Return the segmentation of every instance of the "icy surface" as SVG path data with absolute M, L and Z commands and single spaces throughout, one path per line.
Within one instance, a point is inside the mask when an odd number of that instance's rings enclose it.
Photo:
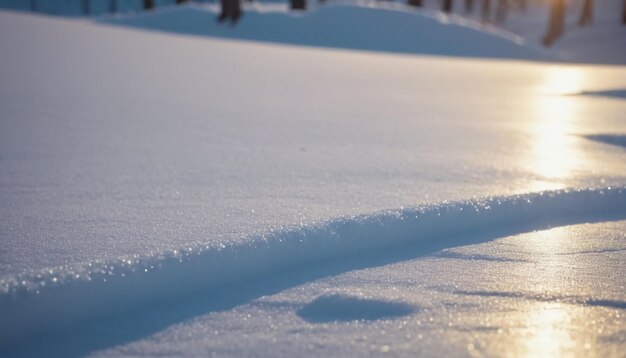
M 386 265 L 416 258 L 419 254 L 401 256 L 408 244 L 454 238 L 452 247 L 469 243 L 463 235 L 484 235 L 483 241 L 552 226 L 621 219 L 625 213 L 626 159 L 623 147 L 598 138 L 625 132 L 623 99 L 571 95 L 626 88 L 624 67 L 569 66 L 363 53 L 235 42 L 143 32 L 85 22 L 0 12 L 0 272 L 1 343 L 28 342 L 23 346 L 53 352 L 83 354 L 144 338 L 170 325 L 219 310 L 237 327 L 237 305 L 297 285 L 313 285 L 317 277 L 377 265 L 359 256 L 395 244 L 390 260 L 379 262 L 383 271 L 398 269 Z M 286 319 L 259 311 L 267 320 L 258 324 L 270 327 L 275 316 L 282 327 L 299 311 L 301 320 L 313 322 L 329 298 L 372 306 L 391 317 L 423 313 L 396 310 L 412 299 L 393 296 L 393 290 L 373 283 L 367 298 L 347 288 L 322 297 L 312 292 L 288 310 Z M 183 324 L 160 344 L 151 338 L 109 354 L 203 354 L 220 348 L 196 336 L 213 325 L 212 315 L 200 327 Z M 604 277 L 598 261 L 589 274 L 621 289 L 622 295 L 600 295 L 591 301 L 584 288 L 551 292 L 548 301 L 598 302 L 623 308 L 623 271 Z M 254 273 L 323 267 L 326 259 L 344 268 L 295 276 L 289 283 L 255 287 Z M 601 236 L 598 253 L 621 252 L 618 234 Z M 485 287 L 527 302 L 536 297 L 512 283 L 509 288 Z M 322 341 L 335 334 L 329 322 L 309 344 L 322 344 L 319 353 L 341 340 Z M 233 355 L 249 353 L 253 347 L 233 335 Z M 442 251 L 443 267 L 451 266 L 462 253 Z M 104 317 L 112 318 L 90 331 L 80 323 Z M 482 282 L 505 282 L 501 267 L 498 275 L 480 277 Z M 623 342 L 623 327 L 612 325 L 616 342 Z M 178 345 L 185 334 L 199 344 Z M 139 307 L 138 315 L 124 321 L 125 314 Z M 594 225 L 582 236 L 591 237 L 598 229 Z M 403 287 L 417 301 L 422 294 Z M 183 302 L 206 299 L 207 306 Z M 473 293 L 479 290 L 468 286 L 457 290 Z M 442 299 L 433 290 L 429 303 Z M 573 188 L 541 194 L 537 191 Z M 300 310 L 314 301 L 313 310 Z M 164 307 L 164 316 L 153 316 Z M 44 329 L 55 329 L 56 337 Z

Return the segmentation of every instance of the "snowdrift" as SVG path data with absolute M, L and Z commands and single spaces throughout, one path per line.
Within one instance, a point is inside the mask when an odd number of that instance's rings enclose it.
M 422 8 L 411 7 L 402 2 L 384 2 L 373 0 L 342 0 L 320 6 L 312 2 L 306 12 L 290 12 L 286 3 L 265 2 L 243 3 L 245 18 L 235 27 L 217 25 L 214 20 L 219 9 L 218 3 L 202 4 L 196 3 L 176 6 L 173 0 L 158 0 L 155 12 L 145 13 L 139 0 L 118 1 L 117 14 L 111 17 L 109 2 L 91 1 L 88 15 L 101 21 L 157 30 L 196 35 L 312 46 L 347 48 L 361 50 L 493 58 L 514 58 L 538 60 L 555 60 L 569 62 L 623 65 L 626 61 L 626 47 L 623 40 L 626 30 L 621 21 L 623 2 L 619 0 L 598 1 L 594 6 L 593 25 L 581 27 L 578 23 L 583 0 L 569 0 L 565 21 L 565 33 L 551 48 L 545 48 L 541 42 L 546 30 L 549 9 L 545 1 L 530 2 L 524 10 L 510 10 L 505 22 L 485 25 L 479 8 L 468 14 L 460 3 L 453 8 L 451 16 L 443 14 L 438 1 L 426 2 Z M 80 1 L 38 0 L 35 7 L 37 12 L 65 16 L 85 16 Z M 0 0 L 0 8 L 32 12 L 31 1 Z M 521 45 L 524 49 L 492 39 L 485 41 L 485 37 L 494 37 Z
M 279 229 L 254 238 L 249 244 L 206 248 L 195 248 L 165 253 L 156 257 L 139 257 L 135 259 L 101 263 L 88 263 L 68 269 L 49 270 L 1 282 L 0 305 L 0 328 L 1 346 L 17 344 L 39 332 L 66 326 L 90 318 L 112 316 L 133 308 L 176 299 L 204 289 L 216 293 L 224 286 L 278 272 L 293 272 L 303 268 L 321 267 L 325 263 L 349 259 L 357 262 L 363 257 L 381 252 L 404 251 L 416 245 L 446 242 L 452 246 L 466 245 L 474 236 L 487 240 L 523 232 L 570 224 L 614 220 L 626 218 L 626 188 L 608 188 L 603 190 L 560 191 L 437 204 L 336 219 L 314 225 Z
M 284 11 L 266 11 L 261 8 L 247 8 L 243 19 L 235 26 L 220 24 L 215 21 L 217 8 L 184 6 L 160 9 L 153 13 L 104 18 L 102 22 L 139 28 L 171 32 L 189 35 L 208 36 L 231 39 L 258 41 L 297 45 L 399 53 L 529 60 L 548 60 L 553 59 L 543 50 L 527 46 L 519 36 L 480 25 L 472 21 L 438 14 L 434 12 L 418 12 L 411 8 L 400 6 L 381 8 L 341 5 L 331 5 L 303 13 Z

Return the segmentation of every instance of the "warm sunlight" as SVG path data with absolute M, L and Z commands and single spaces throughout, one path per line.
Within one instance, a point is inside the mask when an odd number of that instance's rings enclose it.
M 383 355 L 398 357 L 626 357 L 626 239 L 626 11 L 624 0 L 0 0 L 0 358 L 9 357 L 362 357 Z
M 540 87 L 539 92 L 544 95 L 554 95 L 559 96 L 576 94 L 581 92 L 583 88 L 584 72 L 581 70 L 576 68 L 562 67 L 556 67 L 550 69 L 547 74 L 545 81 Z
M 526 357 L 555 357 L 562 356 L 574 343 L 570 332 L 567 328 L 571 319 L 566 304 L 550 302 L 550 303 L 537 304 L 535 309 L 529 313 L 526 323 L 529 330 L 530 336 L 525 343 Z
M 543 178 L 555 180 L 566 179 L 579 162 L 580 153 L 576 145 L 576 138 L 571 136 L 572 122 L 576 115 L 574 104 L 570 99 L 561 97 L 540 97 L 533 103 L 536 119 L 532 129 L 534 137 L 533 144 L 534 156 L 532 164 L 536 173 Z
M 520 345 L 526 357 L 555 357 L 563 355 L 565 349 L 569 348 L 573 344 L 571 334 L 568 328 L 571 319 L 569 309 L 569 305 L 561 302 L 547 301 L 549 302 L 539 302 L 530 306 L 525 314 L 524 324 L 528 333 Z M 562 277 L 567 277 L 569 273 L 567 262 L 570 258 L 559 255 L 563 248 L 564 241 L 569 239 L 569 232 L 565 229 L 558 228 L 539 232 L 525 240 L 525 249 L 541 257 L 543 264 L 541 270 L 532 269 L 527 273 L 538 281 L 534 283 L 534 289 L 538 292 L 559 292 L 565 283 Z
M 582 153 L 577 144 L 579 139 L 573 135 L 579 112 L 578 108 L 579 104 L 574 98 L 566 95 L 580 91 L 582 87 L 583 73 L 579 70 L 564 68 L 558 68 L 548 71 L 544 82 L 540 85 L 537 96 L 532 99 L 532 107 L 533 119 L 531 131 L 533 152 L 532 159 L 529 164 L 533 172 L 539 176 L 532 189 L 541 190 L 557 189 L 567 186 L 567 181 L 581 164 Z

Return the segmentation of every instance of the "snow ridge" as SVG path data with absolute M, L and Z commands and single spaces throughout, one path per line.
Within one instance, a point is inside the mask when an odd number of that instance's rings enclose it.
M 339 218 L 315 224 L 270 230 L 265 234 L 254 237 L 246 244 L 216 247 L 188 248 L 151 257 L 124 258 L 114 262 L 93 262 L 74 267 L 66 267 L 1 279 L 0 286 L 0 345 L 13 344 L 34 333 L 57 328 L 89 318 L 95 318 L 152 303 L 165 302 L 203 290 L 219 291 L 221 286 L 272 273 L 319 265 L 333 260 L 352 259 L 386 250 L 399 250 L 422 243 L 449 240 L 456 246 L 465 244 L 468 236 L 499 234 L 498 237 L 545 228 L 587 222 L 607 221 L 626 218 L 626 188 L 609 188 L 602 189 L 567 190 L 443 203 L 386 211 L 360 216 Z

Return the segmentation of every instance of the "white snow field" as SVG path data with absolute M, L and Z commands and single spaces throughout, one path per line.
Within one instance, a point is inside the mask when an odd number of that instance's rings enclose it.
M 416 54 L 537 60 L 553 60 L 558 58 L 539 46 L 528 46 L 520 36 L 461 18 L 443 16 L 439 12 L 425 11 L 418 12 L 413 8 L 400 4 L 375 2 L 358 4 L 332 4 L 313 9 L 307 12 L 291 12 L 286 5 L 268 4 L 254 4 L 245 7 L 244 16 L 236 26 L 225 26 L 214 20 L 219 12 L 220 7 L 202 5 L 165 7 L 150 14 L 139 15 L 103 17 L 102 21 L 139 28 L 221 38 L 323 47 Z
M 488 20 L 483 17 L 480 0 L 475 0 L 473 8 L 468 11 L 463 0 L 452 0 L 453 7 L 449 16 L 441 12 L 442 0 L 423 0 L 423 7 L 408 6 L 405 0 L 347 0 L 307 1 L 307 11 L 290 11 L 287 1 L 259 0 L 243 2 L 244 18 L 235 26 L 222 26 L 213 20 L 220 10 L 219 2 L 212 0 L 197 0 L 175 6 L 175 0 L 154 0 L 156 9 L 147 14 L 142 10 L 143 0 L 116 0 L 116 14 L 110 14 L 112 0 L 89 0 L 88 14 L 83 13 L 85 1 L 79 0 L 0 0 L 0 8 L 29 11 L 34 7 L 38 12 L 65 16 L 88 16 L 103 21 L 134 27 L 202 36 L 324 47 L 468 57 L 510 58 L 547 61 L 555 60 L 579 63 L 626 64 L 626 26 L 622 25 L 623 0 L 594 0 L 591 24 L 584 26 L 578 24 L 584 0 L 567 0 L 564 33 L 549 49 L 542 45 L 542 39 L 546 33 L 549 14 L 549 0 L 526 0 L 526 7 L 510 6 L 503 19 L 498 18 L 499 0 L 493 0 Z
M 463 4 L 457 0 L 451 15 L 444 15 L 440 10 L 441 1 L 424 0 L 424 8 L 411 7 L 400 1 L 396 2 L 373 0 L 330 1 L 322 5 L 309 1 L 309 10 L 305 12 L 288 11 L 287 4 L 261 3 L 244 4 L 244 17 L 233 29 L 206 18 L 217 15 L 220 5 L 193 4 L 158 8 L 157 13 L 143 16 L 117 14 L 113 18 L 105 16 L 102 20 L 134 27 L 187 34 L 324 47 L 469 57 L 508 58 L 534 60 L 556 60 L 583 63 L 626 64 L 626 28 L 621 21 L 623 0 L 605 0 L 594 2 L 594 23 L 583 27 L 577 25 L 583 0 L 568 0 L 564 35 L 551 47 L 547 48 L 540 43 L 546 31 L 549 11 L 545 0 L 528 1 L 526 10 L 511 8 L 505 22 L 494 22 L 495 13 L 489 23 L 482 22 L 478 1 L 473 13 L 465 12 Z
M 626 67 L 581 65 L 311 48 L 142 31 L 76 19 L 53 18 L 6 11 L 0 13 L 0 318 L 0 356 L 320 356 L 404 355 L 619 356 L 626 350 L 626 121 Z M 510 47 L 481 33 L 471 38 L 495 42 L 483 49 Z M 535 50 L 517 46 L 528 55 Z

